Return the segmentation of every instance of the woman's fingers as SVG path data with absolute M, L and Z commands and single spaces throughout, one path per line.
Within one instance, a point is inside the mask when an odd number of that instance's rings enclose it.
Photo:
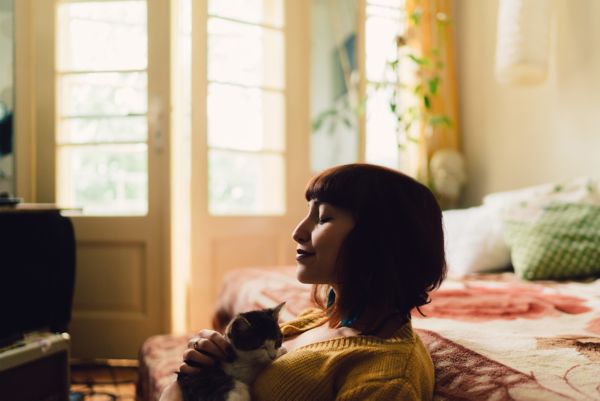
M 214 357 L 193 349 L 187 349 L 183 355 L 183 362 L 192 367 L 201 369 L 203 367 L 213 366 L 216 362 Z
M 188 350 L 194 350 L 210 358 L 214 359 L 225 360 L 226 356 L 221 349 L 215 344 L 211 341 L 207 339 L 200 338 L 193 341 L 189 346 Z
M 179 372 L 181 372 L 187 375 L 194 375 L 198 374 L 202 372 L 202 369 L 194 367 L 191 366 L 185 363 L 184 363 L 179 366 Z
M 180 372 L 191 375 L 200 373 L 204 368 L 212 366 L 219 360 L 230 360 L 233 353 L 232 347 L 224 337 L 218 332 L 211 330 L 202 330 L 188 342 L 188 346 L 183 355 L 183 364 L 179 367 Z
M 231 346 L 224 336 L 218 332 L 211 330 L 201 330 L 193 340 L 191 348 L 193 348 L 201 352 L 207 353 L 219 359 L 224 360 L 228 359 L 234 354 Z

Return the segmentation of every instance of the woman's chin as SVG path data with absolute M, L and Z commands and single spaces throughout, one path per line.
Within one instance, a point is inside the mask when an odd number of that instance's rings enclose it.
M 304 284 L 315 284 L 314 280 L 310 278 L 312 277 L 311 276 L 306 270 L 306 266 L 302 264 L 298 263 L 297 262 L 296 272 L 296 276 L 298 281 Z

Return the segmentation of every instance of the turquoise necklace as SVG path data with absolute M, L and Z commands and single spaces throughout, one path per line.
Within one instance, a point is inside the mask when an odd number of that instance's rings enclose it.
M 359 317 L 360 313 L 352 313 L 349 317 L 343 318 L 342 319 L 340 323 L 341 327 L 349 327 L 353 325 Z M 335 302 L 335 298 L 336 296 L 334 291 L 332 287 L 328 293 L 327 304 L 327 308 L 329 309 Z
M 343 327 L 350 327 L 356 322 L 360 315 L 360 312 L 351 314 L 349 317 L 341 319 L 340 326 Z M 377 332 L 390 318 L 401 313 L 397 309 L 395 311 L 386 316 L 379 324 L 375 329 L 369 331 L 364 333 L 365 335 Z M 335 303 L 335 299 L 336 295 L 332 287 L 328 293 L 327 304 L 328 310 Z M 404 318 L 403 321 L 407 321 Z

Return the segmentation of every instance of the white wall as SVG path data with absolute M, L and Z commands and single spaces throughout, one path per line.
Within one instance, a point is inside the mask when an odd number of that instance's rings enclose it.
M 456 0 L 457 68 L 459 83 L 459 93 L 462 145 L 466 155 L 469 175 L 469 183 L 465 193 L 465 202 L 469 205 L 478 204 L 486 193 L 582 176 L 600 177 L 600 23 L 600 0 L 556 0 L 555 7 L 551 62 L 548 80 L 543 85 L 525 88 L 501 86 L 494 79 L 494 64 L 496 25 L 498 0 Z

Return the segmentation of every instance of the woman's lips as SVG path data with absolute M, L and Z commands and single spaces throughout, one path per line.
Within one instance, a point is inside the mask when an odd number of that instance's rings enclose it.
M 305 260 L 315 255 L 314 253 L 309 252 L 299 249 L 298 248 L 297 253 L 296 260 L 299 261 Z

